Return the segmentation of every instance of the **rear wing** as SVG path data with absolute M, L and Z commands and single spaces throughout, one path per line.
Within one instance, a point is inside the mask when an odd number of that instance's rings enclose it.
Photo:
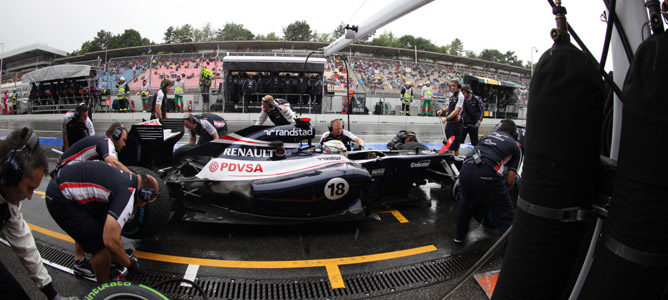
M 156 169 L 170 166 L 172 162 L 172 154 L 174 146 L 181 138 L 184 133 L 183 118 L 177 118 L 175 119 L 162 119 L 159 123 L 150 125 L 142 124 L 134 124 L 128 134 L 128 139 L 125 146 L 119 153 L 119 159 L 123 164 L 128 165 L 140 166 L 155 170 Z

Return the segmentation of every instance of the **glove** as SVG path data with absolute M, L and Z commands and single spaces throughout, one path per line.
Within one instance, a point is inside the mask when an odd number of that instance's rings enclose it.
M 59 300 L 61 299 L 54 287 L 52 282 L 51 282 L 40 289 L 46 295 L 47 299 L 52 300 Z
M 143 274 L 145 273 L 142 268 L 141 268 L 139 263 L 139 259 L 135 257 L 130 257 L 131 264 L 130 265 L 128 268 L 128 271 L 132 273 L 139 274 Z

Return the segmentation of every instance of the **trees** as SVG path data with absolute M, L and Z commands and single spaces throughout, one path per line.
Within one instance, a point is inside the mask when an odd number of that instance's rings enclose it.
M 334 39 L 329 33 L 323 33 L 319 34 L 316 30 L 316 32 L 314 32 L 312 36 L 312 40 L 316 42 L 329 43 L 335 40 Z
M 332 33 L 331 36 L 333 39 L 334 40 L 335 40 L 344 35 L 346 30 L 345 28 L 346 26 L 347 25 L 342 22 L 341 22 Z
M 206 42 L 214 40 L 216 36 L 216 32 L 211 28 L 211 26 L 210 22 L 208 22 L 200 29 L 195 28 L 193 31 L 193 37 L 195 42 Z
M 283 28 L 284 38 L 289 41 L 307 41 L 311 40 L 312 36 L 312 32 L 310 26 L 307 22 L 302 20 L 303 21 L 296 21 Z
M 460 56 L 464 53 L 463 43 L 460 39 L 456 38 L 449 44 L 447 54 Z
M 112 49 L 148 45 L 153 44 L 148 38 L 142 38 L 140 33 L 133 29 L 126 29 L 121 35 L 113 35 L 110 31 L 100 30 L 92 40 L 82 43 L 81 48 L 72 52 L 71 54 L 81 55 L 89 52 L 100 51 L 107 49 Z
M 280 39 L 276 34 L 275 32 L 272 32 L 266 35 L 267 36 L 260 34 L 256 35 L 255 38 L 257 40 L 280 40 Z
M 246 29 L 242 24 L 238 24 L 231 22 L 227 22 L 223 28 L 218 30 L 216 36 L 215 40 L 225 41 L 226 40 L 253 40 L 255 36 L 253 34 L 250 30 Z
M 478 58 L 481 59 L 489 61 L 502 63 L 505 62 L 505 56 L 499 51 L 495 49 L 484 49 L 480 54 Z
M 373 45 L 378 46 L 395 47 L 399 47 L 399 45 L 398 41 L 395 37 L 392 32 L 385 32 L 380 35 L 372 40 L 371 40 L 370 44 Z
M 174 33 L 175 29 L 173 26 L 169 26 L 166 30 L 164 34 L 164 39 L 165 43 L 169 44 L 174 42 Z

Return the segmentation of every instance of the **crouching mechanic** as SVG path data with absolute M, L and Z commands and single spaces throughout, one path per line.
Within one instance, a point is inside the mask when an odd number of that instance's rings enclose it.
M 10 133 L 5 140 L 0 142 L 0 156 L 3 160 L 0 170 L 0 229 L 11 248 L 27 271 L 28 275 L 49 299 L 60 299 L 35 244 L 34 238 L 21 212 L 21 201 L 25 199 L 31 199 L 33 192 L 40 184 L 43 177 L 48 171 L 48 162 L 45 154 L 39 146 L 38 138 L 31 129 L 24 128 Z M 7 269 L 0 261 L 0 299 L 30 299 L 17 280 L 12 275 L 16 272 Z
M 127 138 L 127 130 L 118 122 L 114 122 L 109 128 L 106 133 L 106 137 L 100 136 L 92 136 L 81 139 L 73 145 L 61 155 L 60 162 L 53 172 L 56 172 L 65 166 L 78 162 L 90 160 L 102 160 L 128 173 L 134 173 L 118 160 L 118 152 L 125 146 Z M 90 278 L 94 278 L 95 276 L 90 263 L 86 258 L 83 248 L 77 243 L 75 243 L 75 248 L 73 272 L 75 276 Z
M 262 98 L 262 110 L 255 125 L 263 125 L 266 121 L 268 117 L 276 126 L 283 125 L 295 124 L 295 114 L 290 107 L 289 103 L 284 99 L 279 98 L 275 99 L 270 95 L 267 95 Z
M 515 135 L 517 129 L 515 123 L 511 119 L 506 119 L 501 122 L 499 129 L 482 137 L 477 146 L 467 156 L 460 171 L 459 179 L 461 188 L 461 196 L 458 203 L 456 233 L 453 241 L 458 244 L 464 240 L 468 232 L 470 219 L 474 208 L 478 205 L 485 204 L 502 234 L 511 226 L 514 216 L 514 209 L 508 191 L 514 185 L 517 169 L 522 156 Z M 507 174 L 504 181 L 504 168 L 507 168 Z
M 325 132 L 321 137 L 320 144 L 333 140 L 338 140 L 344 143 L 348 148 L 351 142 L 356 142 L 362 149 L 364 146 L 364 141 L 360 138 L 351 132 L 344 129 L 343 120 L 341 119 L 336 119 L 331 121 L 328 127 L 329 131 Z
M 190 137 L 189 144 L 193 144 L 197 143 L 199 145 L 219 138 L 227 134 L 228 129 L 225 119 L 213 113 L 203 113 L 198 115 L 186 114 L 184 121 L 184 125 L 190 132 Z
M 155 201 L 159 192 L 158 180 L 147 174 L 136 175 L 124 172 L 105 162 L 97 161 L 84 161 L 70 165 L 58 170 L 47 187 L 46 196 L 46 204 L 49 212 L 58 225 L 78 243 L 87 252 L 92 254 L 91 262 L 98 283 L 108 282 L 110 278 L 110 270 L 112 261 L 119 265 L 127 267 L 129 271 L 141 273 L 137 258 L 127 256 L 121 240 L 121 229 L 130 220 L 134 207 L 143 207 Z

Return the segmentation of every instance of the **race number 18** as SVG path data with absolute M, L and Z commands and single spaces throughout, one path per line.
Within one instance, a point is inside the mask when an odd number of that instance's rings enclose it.
M 345 179 L 341 178 L 331 178 L 326 184 L 324 190 L 324 194 L 327 199 L 332 200 L 336 200 L 341 198 L 347 194 L 349 189 L 349 184 Z

